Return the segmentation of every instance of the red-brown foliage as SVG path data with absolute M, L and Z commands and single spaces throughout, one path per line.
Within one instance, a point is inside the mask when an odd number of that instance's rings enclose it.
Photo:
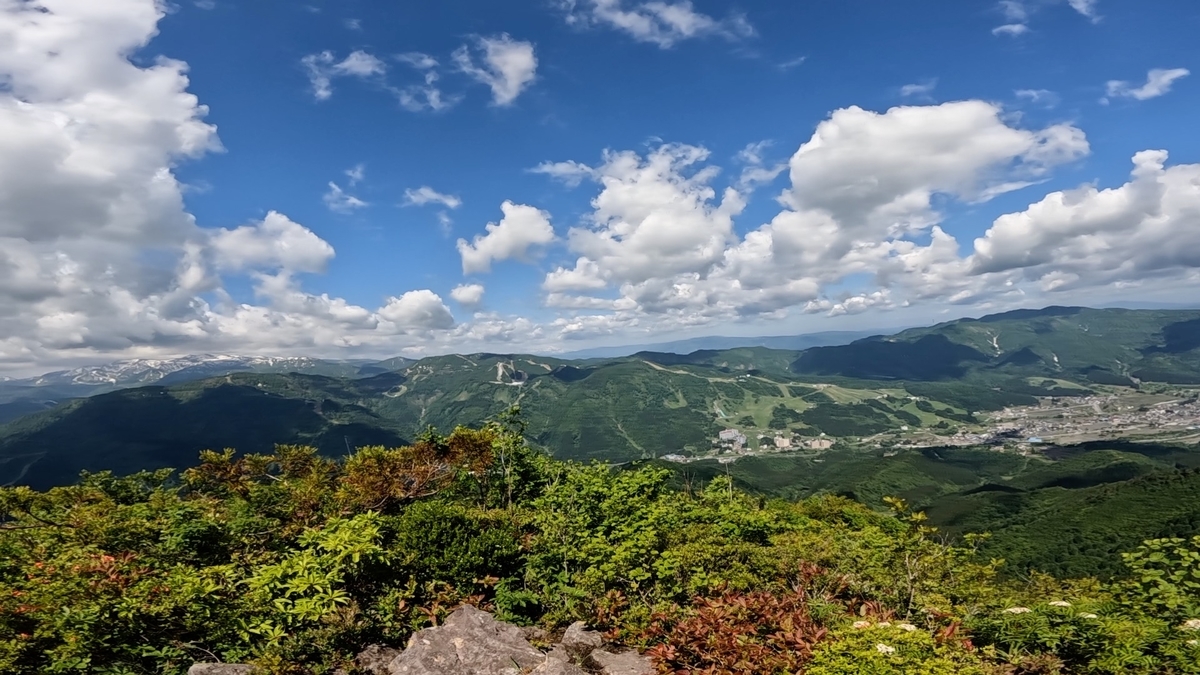
M 810 616 L 806 599 L 802 593 L 780 595 L 764 592 L 749 593 L 726 593 L 713 599 L 697 599 L 684 618 L 676 621 L 664 616 L 657 617 L 648 631 L 649 637 L 663 642 L 648 651 L 662 675 L 763 675 L 784 672 L 799 672 L 811 656 L 813 649 L 826 633 Z

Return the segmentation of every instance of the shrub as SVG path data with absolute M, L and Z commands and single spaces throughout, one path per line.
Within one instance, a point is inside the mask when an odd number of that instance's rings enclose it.
M 764 592 L 727 593 L 711 599 L 699 598 L 678 617 L 658 615 L 647 633 L 647 638 L 664 642 L 648 651 L 660 673 L 705 673 L 711 675 L 800 672 L 826 631 L 815 622 L 809 614 L 806 598 L 801 593 L 779 596 Z
M 972 651 L 969 643 L 942 636 L 940 642 L 928 631 L 907 623 L 861 621 L 834 631 L 813 653 L 806 675 L 983 675 L 989 672 L 980 656 Z

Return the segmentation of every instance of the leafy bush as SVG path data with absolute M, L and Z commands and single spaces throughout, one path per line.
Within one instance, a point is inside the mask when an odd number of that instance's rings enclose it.
M 929 631 L 910 623 L 876 622 L 863 620 L 834 631 L 829 640 L 817 647 L 808 669 L 803 671 L 808 675 L 982 675 L 989 672 L 983 659 L 972 651 L 969 642 L 947 638 L 948 631 L 941 631 L 940 641 Z
M 525 446 L 519 419 L 508 417 L 481 429 L 425 434 L 409 447 L 367 449 L 341 463 L 322 458 L 310 448 L 282 446 L 269 456 L 206 452 L 178 481 L 168 470 L 131 476 L 87 475 L 75 486 L 38 492 L 25 488 L 0 488 L 0 672 L 23 674 L 182 675 L 193 660 L 249 661 L 270 674 L 331 674 L 367 643 L 403 644 L 413 631 L 438 622 L 462 602 L 484 607 L 506 620 L 558 628 L 578 619 L 608 631 L 610 638 L 649 649 L 663 671 L 757 674 L 1060 672 L 1200 673 L 1200 539 L 1153 540 L 1124 556 L 1128 574 L 1110 583 L 1060 581 L 1040 574 L 1019 583 L 998 576 L 999 562 L 979 559 L 975 535 L 951 546 L 900 500 L 889 499 L 890 515 L 838 497 L 823 496 L 792 503 L 747 496 L 723 476 L 696 490 L 675 491 L 669 470 L 555 463 Z
M 658 615 L 645 637 L 659 644 L 648 651 L 660 673 L 708 673 L 712 675 L 730 675 L 752 671 L 764 673 L 800 672 L 826 631 L 815 622 L 809 613 L 805 596 L 801 593 L 778 596 L 764 592 L 749 593 L 727 593 L 714 598 L 699 598 L 677 618 Z

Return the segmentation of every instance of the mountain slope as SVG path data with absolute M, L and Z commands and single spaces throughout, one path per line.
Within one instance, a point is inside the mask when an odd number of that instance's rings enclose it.
M 70 482 L 80 469 L 128 472 L 144 468 L 187 465 L 200 449 L 230 447 L 258 453 L 277 443 L 309 443 L 327 454 L 342 455 L 348 447 L 409 439 L 430 425 L 446 431 L 460 424 L 480 424 L 519 404 L 532 440 L 561 458 L 618 462 L 668 455 L 710 453 L 720 429 L 738 429 L 750 447 L 759 447 L 779 434 L 806 436 L 860 436 L 908 425 L 951 425 L 967 413 L 940 400 L 923 412 L 902 390 L 801 383 L 764 372 L 758 368 L 783 369 L 796 353 L 765 350 L 734 350 L 671 360 L 648 356 L 599 362 L 572 362 L 533 356 L 481 354 L 431 357 L 394 372 L 354 379 L 295 374 L 235 373 L 176 386 L 130 389 L 78 400 L 0 427 L 0 484 L 18 482 L 46 485 Z
M 844 346 L 818 347 L 805 351 L 791 366 L 792 372 L 802 375 L 827 375 L 929 381 L 989 379 L 1013 375 L 1055 377 L 1110 384 L 1129 384 L 1141 379 L 1181 384 L 1200 383 L 1200 310 L 1155 310 L 1093 309 L 1074 307 L 1052 307 L 1040 310 L 1022 310 L 904 331 L 892 336 L 867 338 Z
M 407 359 L 391 359 L 380 366 L 371 361 L 333 361 L 300 357 L 253 357 L 222 355 L 201 355 L 169 359 L 138 359 L 48 373 L 35 377 L 0 381 L 0 425 L 26 414 L 49 409 L 64 401 L 153 384 L 174 385 L 237 372 L 266 373 L 302 373 L 341 377 L 356 377 L 381 373 L 413 362 Z
M 253 378 L 282 378 L 287 376 L 230 375 L 224 384 L 192 383 L 169 388 L 156 386 L 125 390 L 74 401 L 53 410 L 27 417 L 0 428 L 0 484 L 21 483 L 40 488 L 73 483 L 82 470 L 96 471 L 109 470 L 121 475 L 141 470 L 191 465 L 201 450 L 233 447 L 244 452 L 270 452 L 276 443 L 302 443 L 314 445 L 330 456 L 346 455 L 347 448 L 368 445 L 398 445 L 405 439 L 392 424 L 367 410 L 331 401 L 284 397 L 259 388 Z

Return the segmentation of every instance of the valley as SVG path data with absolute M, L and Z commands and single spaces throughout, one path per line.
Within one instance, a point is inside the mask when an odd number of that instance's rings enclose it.
M 4 383 L 0 391 L 20 415 L 0 428 L 0 484 L 46 488 L 75 482 L 82 471 L 124 473 L 191 466 L 202 450 L 231 448 L 242 454 L 272 453 L 278 443 L 308 445 L 329 457 L 343 459 L 360 447 L 405 445 L 432 428 L 444 431 L 485 423 L 518 406 L 527 441 L 558 459 L 630 468 L 651 464 L 669 468 L 681 485 L 701 485 L 724 474 L 747 492 L 793 499 L 824 493 L 841 494 L 880 509 L 886 496 L 899 496 L 925 511 L 947 534 L 994 531 L 986 550 L 1011 560 L 1015 569 L 1050 566 L 1064 573 L 1112 573 L 1092 565 L 1089 549 L 1133 545 L 1143 537 L 1200 534 L 1200 514 L 1193 506 L 1200 494 L 1200 311 L 1049 309 L 996 315 L 796 351 L 749 346 L 687 353 L 641 352 L 625 357 L 572 360 L 543 355 L 465 354 L 370 362 L 284 361 L 226 358 L 121 364 Z M 1041 537 L 1076 543 L 1059 551 L 1035 542 Z M 53 395 L 67 399 L 44 410 L 30 402 Z

